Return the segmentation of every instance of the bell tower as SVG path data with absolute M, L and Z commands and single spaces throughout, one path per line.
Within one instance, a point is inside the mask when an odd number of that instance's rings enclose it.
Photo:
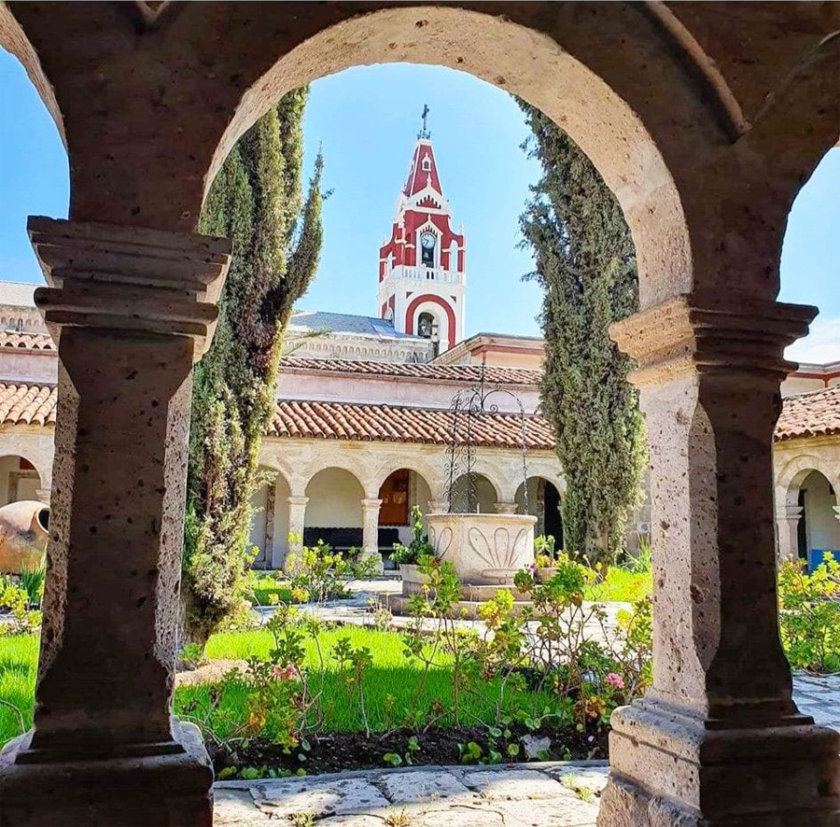
M 397 331 L 426 337 L 435 340 L 437 352 L 442 352 L 452 347 L 463 338 L 464 329 L 466 280 L 465 259 L 465 239 L 462 226 L 457 234 L 452 229 L 452 211 L 443 193 L 427 121 L 429 109 L 424 105 L 421 130 L 418 135 L 407 180 L 398 199 L 390 237 L 380 248 L 379 275 L 379 297 L 380 317 L 392 321 Z

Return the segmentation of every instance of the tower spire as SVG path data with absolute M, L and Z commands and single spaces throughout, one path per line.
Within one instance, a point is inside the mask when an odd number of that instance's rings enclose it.
M 428 105 L 425 103 L 421 114 L 422 124 L 420 132 L 418 134 L 418 139 L 430 139 L 431 135 L 429 130 L 427 128 L 427 118 L 430 111 Z

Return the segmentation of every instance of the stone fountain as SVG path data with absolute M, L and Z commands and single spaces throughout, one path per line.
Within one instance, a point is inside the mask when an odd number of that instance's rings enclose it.
M 425 516 L 430 541 L 437 557 L 452 563 L 463 586 L 463 599 L 468 602 L 489 600 L 499 589 L 511 590 L 519 598 L 514 587 L 515 572 L 534 564 L 534 527 L 537 519 L 529 514 L 503 513 L 478 513 L 474 436 L 478 422 L 482 416 L 499 413 L 497 396 L 503 394 L 515 401 L 520 423 L 523 483 L 527 480 L 527 420 L 521 400 L 513 393 L 499 386 L 485 387 L 483 371 L 479 383 L 473 387 L 459 391 L 453 398 L 450 408 L 452 419 L 451 437 L 447 452 L 447 494 L 448 511 L 435 511 Z M 422 580 L 415 571 L 403 579 L 403 596 L 419 591 Z M 466 490 L 459 510 L 455 510 L 456 484 L 465 480 Z M 527 513 L 527 483 L 523 487 Z

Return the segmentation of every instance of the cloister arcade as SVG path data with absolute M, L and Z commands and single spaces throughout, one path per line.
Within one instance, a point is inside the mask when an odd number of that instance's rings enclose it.
M 33 4 L 0 5 L 0 43 L 20 58 L 65 138 L 72 172 L 70 221 L 31 218 L 28 230 L 50 284 L 35 297 L 58 342 L 61 364 L 49 560 L 34 729 L 5 748 L 0 759 L 0 809 L 7 824 L 210 825 L 213 772 L 196 730 L 170 717 L 175 653 L 191 367 L 208 346 L 230 253 L 229 242 L 195 234 L 207 186 L 235 141 L 287 90 L 353 65 L 391 61 L 435 63 L 473 74 L 523 97 L 557 121 L 587 153 L 616 195 L 632 230 L 639 266 L 641 311 L 611 329 L 618 346 L 634 357 L 650 443 L 654 590 L 654 685 L 644 699 L 612 715 L 611 777 L 601 801 L 600 825 L 765 826 L 840 824 L 840 736 L 799 713 L 791 697 L 791 675 L 778 638 L 771 445 L 787 345 L 806 332 L 815 308 L 777 303 L 779 249 L 792 199 L 840 132 L 840 13 L 836 4 L 476 3 L 440 6 L 350 2 L 337 4 L 119 3 Z M 366 495 L 374 499 L 385 476 L 355 468 Z M 292 497 L 305 497 L 304 470 L 287 476 Z
M 445 446 L 419 443 L 351 442 L 269 438 L 263 443 L 262 458 L 265 481 L 253 501 L 255 512 L 250 541 L 258 550 L 255 566 L 268 569 L 280 569 L 295 543 L 313 544 L 321 539 L 337 548 L 360 547 L 367 556 L 381 555 L 387 567 L 387 557 L 396 541 L 408 543 L 411 538 L 411 508 L 416 505 L 424 512 L 450 509 Z M 508 449 L 478 448 L 475 459 L 478 500 L 475 506 L 480 513 L 524 511 L 522 451 Z M 565 485 L 556 456 L 549 449 L 529 452 L 526 467 L 538 474 L 529 478 L 529 512 L 545 524 L 545 490 L 549 485 L 557 494 L 556 500 L 547 499 L 557 507 Z M 465 477 L 455 479 L 451 510 L 460 512 L 468 507 Z

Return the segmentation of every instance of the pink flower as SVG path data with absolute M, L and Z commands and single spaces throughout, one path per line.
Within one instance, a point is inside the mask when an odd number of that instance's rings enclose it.
M 606 675 L 605 682 L 613 686 L 617 689 L 622 690 L 624 689 L 624 683 L 623 679 L 620 675 L 611 672 Z
M 275 679 L 286 680 L 292 680 L 299 677 L 299 673 L 297 669 L 292 663 L 284 667 L 278 664 L 273 667 L 272 674 Z

